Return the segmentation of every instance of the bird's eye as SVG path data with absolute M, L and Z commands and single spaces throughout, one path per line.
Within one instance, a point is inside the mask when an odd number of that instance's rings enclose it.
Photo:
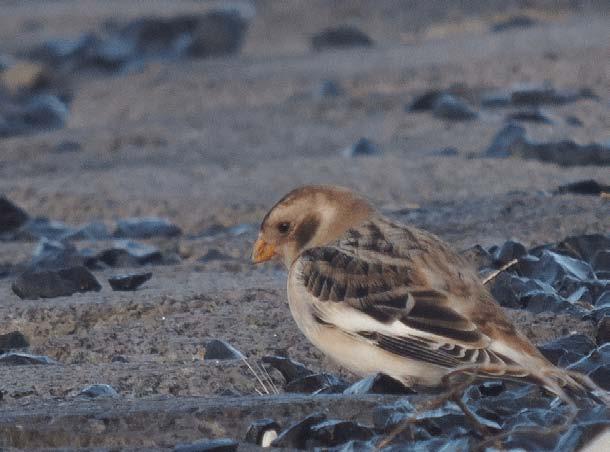
M 286 222 L 283 222 L 278 224 L 277 229 L 281 234 L 285 234 L 289 231 L 290 227 L 290 223 Z

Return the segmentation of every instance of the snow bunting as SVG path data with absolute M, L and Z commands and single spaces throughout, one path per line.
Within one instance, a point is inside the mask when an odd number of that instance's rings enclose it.
M 438 386 L 452 371 L 469 369 L 479 375 L 512 379 L 531 378 L 540 382 L 559 395 L 563 394 L 562 385 L 580 386 L 565 372 L 553 366 L 524 335 L 517 331 L 480 280 L 475 270 L 447 244 L 433 234 L 389 220 L 376 211 L 367 200 L 345 188 L 333 186 L 304 186 L 287 194 L 264 217 L 251 259 L 256 263 L 276 258 L 282 260 L 289 272 L 287 286 L 289 307 L 298 327 L 315 346 L 343 366 L 361 376 L 382 372 L 408 385 Z

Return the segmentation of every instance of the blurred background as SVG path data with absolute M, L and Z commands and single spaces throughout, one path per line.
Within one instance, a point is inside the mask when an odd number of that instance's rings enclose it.
M 561 183 L 569 172 L 597 175 L 596 169 L 561 169 L 526 161 L 472 160 L 486 151 L 495 135 L 510 121 L 525 129 L 525 139 L 537 142 L 607 143 L 609 124 L 608 2 L 604 1 L 263 1 L 241 2 L 184 1 L 129 2 L 84 0 L 2 1 L 0 23 L 0 190 L 33 212 L 73 223 L 147 213 L 171 217 L 193 234 L 215 222 L 228 223 L 257 220 L 261 209 L 295 185 L 312 181 L 341 183 L 361 190 L 378 201 L 395 203 L 454 199 L 518 189 L 548 189 Z M 363 160 L 340 153 L 363 138 L 369 141 L 357 154 L 375 153 Z M 422 94 L 431 95 L 418 107 L 411 105 Z M 446 95 L 437 112 L 433 108 L 438 96 Z M 534 159 L 545 150 L 529 149 Z
M 501 285 L 494 294 L 536 344 L 578 330 L 589 343 L 575 355 L 579 358 L 593 348 L 599 315 L 582 320 L 601 301 L 610 268 L 610 3 L 607 0 L 0 0 L 0 351 L 19 348 L 60 362 L 61 366 L 0 366 L 0 403 L 12 408 L 0 415 L 0 439 L 8 431 L 13 447 L 172 445 L 204 434 L 240 436 L 256 412 L 225 411 L 221 401 L 209 411 L 193 402 L 215 427 L 207 430 L 188 416 L 158 420 L 164 410 L 144 397 L 255 395 L 258 382 L 239 359 L 230 363 L 204 362 L 205 340 L 224 339 L 252 359 L 268 354 L 287 355 L 319 370 L 342 373 L 306 343 L 295 327 L 285 304 L 285 274 L 276 266 L 252 267 L 249 254 L 263 213 L 288 191 L 304 183 L 332 183 L 351 187 L 369 197 L 386 215 L 429 230 L 449 241 L 458 251 L 481 245 L 476 265 L 496 266 L 572 235 L 598 234 L 571 245 L 585 249 L 576 275 L 565 284 L 566 260 L 547 262 L 558 281 L 522 310 L 525 302 Z M 147 417 L 136 416 L 118 401 L 114 415 L 120 428 L 84 417 L 61 417 L 81 406 L 62 408 L 56 400 L 71 402 L 87 384 L 110 383 L 124 399 L 139 401 Z M 75 288 L 20 277 L 27 270 L 57 271 L 79 265 Z M 291 416 L 305 416 L 313 409 L 291 404 Z M 39 413 L 46 432 L 24 420 Z M 335 405 L 370 416 L 367 406 Z M 139 280 L 105 281 L 139 271 Z M 62 420 L 46 431 L 47 414 Z M 126 284 L 136 292 L 122 292 L 114 288 Z M 605 250 L 594 264 L 592 251 Z

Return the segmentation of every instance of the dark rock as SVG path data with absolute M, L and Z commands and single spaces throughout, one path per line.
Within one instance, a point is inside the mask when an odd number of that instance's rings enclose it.
M 565 336 L 545 344 L 539 347 L 542 354 L 552 363 L 560 367 L 566 367 L 587 355 L 595 348 L 595 344 L 586 336 L 582 334 L 575 334 L 573 335 Z
M 76 141 L 67 140 L 59 143 L 54 147 L 54 151 L 58 153 L 70 153 L 82 151 L 82 147 L 80 143 Z
M 237 224 L 227 228 L 227 231 L 230 235 L 235 236 L 239 236 L 257 231 L 258 229 L 254 225 L 250 224 Z
M 235 236 L 239 236 L 257 231 L 256 227 L 250 224 L 244 224 L 239 224 L 228 227 L 219 224 L 215 224 L 207 228 L 202 232 L 194 238 L 203 237 L 212 237 L 224 234 Z
M 485 152 L 486 157 L 504 158 L 512 156 L 517 157 L 555 163 L 562 166 L 587 165 L 610 165 L 610 143 L 602 143 L 578 144 L 571 140 L 565 140 L 557 142 L 535 142 L 527 138 L 525 129 L 513 123 L 508 123 L 496 136 Z
M 461 256 L 473 264 L 474 268 L 480 270 L 493 267 L 493 259 L 491 254 L 481 246 L 477 244 L 477 245 L 467 249 L 460 252 Z
M 587 375 L 600 387 L 606 391 L 610 391 L 610 364 L 607 359 L 604 364 L 599 366 Z
M 8 352 L 0 355 L 0 365 L 38 365 L 57 364 L 56 361 L 46 356 L 34 355 L 29 354 L 25 353 L 13 352 Z
M 529 255 L 527 259 L 520 259 L 516 266 L 517 272 L 521 276 L 537 279 L 548 284 L 553 285 L 560 282 L 566 275 L 581 280 L 594 279 L 594 274 L 591 267 L 588 263 L 560 254 L 547 250 L 543 250 L 538 258 Z
M 583 295 L 586 300 L 594 300 L 591 304 L 600 305 L 600 298 L 606 290 L 610 290 L 610 280 L 587 279 L 583 280 L 569 275 L 563 277 L 555 286 L 559 295 L 566 297 L 574 296 L 576 294 L 584 287 L 588 290 Z
M 440 97 L 446 93 L 441 90 L 435 89 L 433 90 L 429 90 L 420 95 L 416 97 L 406 106 L 405 111 L 410 112 L 414 112 L 431 111 L 434 106 Z
M 507 264 L 513 260 L 518 259 L 527 254 L 527 250 L 525 246 L 518 242 L 512 240 L 508 240 L 498 248 L 493 254 L 494 264 L 498 267 L 500 267 Z
M 560 91 L 549 85 L 524 84 L 513 87 L 511 94 L 511 103 L 515 105 L 533 105 L 548 104 L 557 105 L 575 101 L 584 98 L 595 98 L 596 96 L 588 89 L 573 91 L 566 90 Z
M 6 277 L 10 276 L 13 270 L 13 266 L 9 264 L 0 264 L 0 279 L 6 278 Z
M 205 255 L 198 259 L 199 262 L 208 262 L 222 260 L 229 260 L 233 258 L 229 255 L 222 253 L 220 250 L 213 248 L 207 251 Z
M 433 437 L 437 437 L 441 435 L 446 435 L 452 438 L 458 438 L 467 435 L 469 431 L 468 423 L 463 414 L 453 411 L 440 410 L 432 415 L 421 420 L 421 424 L 428 432 Z M 491 426 L 498 430 L 497 424 L 490 422 Z
M 434 103 L 432 112 L 435 117 L 443 119 L 454 120 L 470 120 L 475 119 L 479 114 L 462 99 L 449 94 L 442 94 Z
M 610 249 L 610 236 L 599 234 L 586 234 L 588 235 L 572 236 L 568 237 L 562 241 L 556 246 L 556 250 L 561 253 L 592 263 L 595 256 L 599 250 L 606 250 Z
M 610 185 L 605 185 L 601 184 L 594 180 L 590 179 L 575 182 L 564 185 L 558 187 L 556 191 L 559 194 L 563 194 L 568 193 L 584 195 L 592 195 L 599 196 L 603 192 L 610 193 Z
M 535 314 L 538 314 L 544 312 L 550 312 L 570 314 L 577 317 L 584 317 L 589 313 L 584 308 L 580 308 L 559 296 L 546 293 L 534 293 L 525 295 L 520 299 L 525 309 Z
M 224 341 L 216 339 L 212 339 L 205 343 L 205 349 L 204 360 L 239 360 L 243 358 L 243 354 L 231 345 Z
M 97 43 L 99 39 L 92 33 L 86 33 L 74 39 L 53 39 L 45 41 L 40 45 L 29 50 L 28 55 L 30 59 L 38 60 L 43 62 L 48 65 L 55 67 L 65 67 L 70 65 L 73 70 L 79 65 L 79 59 L 85 59 L 86 56 Z
M 117 221 L 117 226 L 113 234 L 116 238 L 139 239 L 146 239 L 156 237 L 174 237 L 180 235 L 181 231 L 179 227 L 171 223 L 165 219 L 154 217 L 146 217 L 142 218 L 130 218 Z
M 571 303 L 580 303 L 584 302 L 590 305 L 595 304 L 591 293 L 587 287 L 582 286 L 567 296 L 565 299 Z
M 526 130 L 521 126 L 515 123 L 509 123 L 496 134 L 491 143 L 484 153 L 486 157 L 501 158 L 505 158 L 510 156 L 515 153 L 515 150 L 525 145 L 527 141 L 526 134 Z
M 343 393 L 347 395 L 372 394 L 412 394 L 415 392 L 403 385 L 400 381 L 396 380 L 389 376 L 384 374 L 378 373 L 364 378 L 348 387 Z
M 548 451 L 553 450 L 559 440 L 559 433 L 556 431 L 547 431 L 542 429 L 520 430 L 518 429 L 509 433 L 503 441 L 504 450 Z
M 596 273 L 601 272 L 610 272 L 610 249 L 605 250 L 599 250 L 593 258 L 592 265 L 593 268 Z
M 309 437 L 306 443 L 308 449 L 315 447 L 332 447 L 340 445 L 352 440 L 361 440 L 365 441 L 373 438 L 373 431 L 369 428 L 352 421 L 334 420 L 327 420 L 319 423 L 311 427 Z
M 610 343 L 606 343 L 597 348 L 592 350 L 588 356 L 584 357 L 575 363 L 569 366 L 569 370 L 574 370 L 582 372 L 589 376 L 593 381 L 603 389 L 607 391 L 610 390 Z
M 274 440 L 281 429 L 279 424 L 275 421 L 271 419 L 260 419 L 251 423 L 248 429 L 245 437 L 245 441 L 263 447 L 269 447 L 270 443 Z M 268 441 L 270 437 L 272 441 Z
M 610 316 L 610 305 L 605 304 L 607 305 L 604 306 L 596 307 L 591 311 L 590 318 L 592 320 L 595 322 L 600 322 L 604 317 L 609 316 Z
M 49 240 L 62 240 L 67 237 L 76 232 L 76 230 L 62 222 L 50 220 L 46 218 L 39 217 L 28 221 L 22 228 L 20 232 L 27 236 L 40 239 L 45 238 Z
M 94 384 L 86 387 L 79 393 L 80 396 L 84 396 L 92 399 L 95 398 L 115 398 L 120 396 L 115 389 L 111 386 L 107 384 Z
M 573 115 L 569 115 L 565 117 L 565 123 L 569 125 L 575 127 L 581 127 L 584 125 L 582 121 L 576 116 Z
M 527 145 L 517 150 L 517 155 L 526 159 L 532 159 L 554 163 L 563 166 L 590 165 L 596 165 L 605 166 L 610 165 L 610 144 L 599 143 L 579 144 L 571 140 L 564 140 L 557 142 L 528 142 Z
M 0 54 L 0 72 L 2 72 L 8 69 L 14 64 L 15 64 L 14 58 L 9 55 L 4 54 Z
M 209 439 L 200 440 L 190 444 L 181 444 L 174 447 L 174 452 L 233 452 L 237 451 L 239 444 L 238 442 L 231 439 L 222 438 L 224 439 L 219 439 L 207 440 Z
M 219 9 L 208 13 L 202 17 L 193 33 L 191 41 L 186 50 L 186 54 L 191 57 L 198 58 L 236 54 L 240 51 L 248 27 L 248 23 L 245 17 L 236 10 L 228 8 L 223 10 Z
M 283 431 L 280 434 L 271 444 L 272 447 L 295 449 L 305 449 L 307 441 L 310 435 L 311 428 L 315 425 L 326 420 L 326 415 L 321 413 L 316 413 L 308 416 L 300 421 L 293 424 Z
M 508 121 L 515 120 L 515 121 L 530 122 L 548 124 L 552 124 L 553 121 L 548 114 L 539 109 L 533 109 L 531 110 L 523 110 L 510 113 L 506 116 Z
M 108 239 L 110 236 L 105 224 L 101 222 L 93 222 L 88 224 L 83 225 L 76 229 L 61 236 L 61 240 L 91 240 L 91 241 Z
M 117 276 L 109 278 L 108 281 L 110 285 L 114 291 L 134 291 L 153 276 L 151 272 L 146 273 L 135 273 L 124 275 Z
M 524 298 L 529 296 L 540 295 L 556 296 L 556 292 L 550 285 L 534 279 L 519 277 L 507 272 L 502 272 L 492 281 L 490 289 L 493 296 L 502 306 L 510 308 L 523 308 L 525 303 Z
M 328 393 L 329 388 L 331 393 L 341 393 L 348 386 L 344 381 L 333 375 L 324 373 L 312 374 L 293 380 L 285 385 L 284 391 L 294 393 Z
M 502 381 L 489 381 L 478 385 L 478 388 L 481 394 L 486 397 L 492 397 L 497 396 L 503 392 L 506 388 L 506 384 Z
M 602 345 L 610 342 L 610 315 L 606 315 L 597 323 L 596 340 L 597 344 L 601 346 Z
M 324 98 L 328 98 L 337 97 L 343 95 L 344 91 L 339 82 L 334 80 L 327 79 L 322 81 L 318 89 L 318 93 L 319 97 Z
M 312 48 L 317 51 L 320 51 L 332 48 L 363 47 L 368 47 L 373 45 L 373 42 L 370 37 L 360 30 L 352 26 L 345 25 L 326 29 L 321 32 L 314 35 L 311 39 Z
M 20 349 L 29 347 L 29 342 L 25 336 L 20 332 L 18 331 L 14 331 L 6 334 L 0 334 L 0 354 L 6 353 L 9 351 L 16 349 Z
M 86 258 L 79 253 L 75 246 L 69 243 L 51 240 L 42 237 L 34 250 L 32 259 L 29 266 L 30 270 L 36 271 L 55 270 L 85 265 Z
M 94 33 L 87 33 L 74 40 L 50 40 L 29 52 L 30 58 L 42 61 L 64 72 L 72 72 L 82 70 L 92 70 L 118 72 L 137 66 L 147 59 L 188 57 L 197 58 L 232 54 L 239 51 L 248 25 L 247 21 L 237 10 L 228 8 L 215 10 L 202 15 L 183 15 L 172 17 L 148 17 L 136 19 L 125 24 L 110 27 L 104 37 L 100 37 Z
M 129 361 L 127 358 L 121 355 L 116 355 L 111 358 L 111 362 L 128 363 Z
M 493 24 L 490 29 L 493 32 L 502 32 L 507 30 L 516 29 L 520 29 L 532 27 L 538 23 L 536 20 L 524 15 L 516 15 Z
M 341 151 L 341 155 L 348 158 L 350 157 L 371 156 L 380 155 L 381 151 L 377 145 L 368 138 L 360 138 L 357 142 Z
M 204 15 L 183 15 L 169 18 L 163 17 L 152 17 L 137 19 L 127 24 L 119 30 L 119 36 L 124 40 L 133 44 L 136 50 L 136 54 L 141 57 L 166 57 L 187 56 L 199 58 L 231 54 L 239 52 L 247 26 L 247 23 L 237 10 L 227 9 L 213 11 Z
M 115 241 L 112 248 L 101 252 L 97 257 L 98 260 L 111 267 L 132 267 L 149 264 L 159 264 L 163 262 L 163 257 L 161 253 L 156 247 L 127 240 Z
M 510 91 L 493 91 L 491 92 L 483 93 L 480 101 L 482 106 L 489 108 L 504 107 L 510 105 Z
M 563 435 L 554 450 L 556 452 L 588 450 L 592 451 L 601 450 L 608 445 L 597 442 L 597 447 L 586 447 L 595 443 L 595 439 L 605 432 L 607 433 L 610 426 L 610 414 L 606 410 L 596 415 L 594 419 L 584 422 L 574 422 Z
M 502 422 L 505 427 L 513 425 L 513 418 L 520 415 L 523 411 L 529 411 L 533 409 L 540 409 L 547 412 L 553 399 L 536 385 L 523 385 L 511 385 L 497 396 L 480 397 L 476 400 L 469 401 L 469 406 L 488 418 Z
M 21 119 L 27 128 L 37 130 L 51 130 L 64 127 L 69 115 L 69 110 L 65 103 L 56 96 L 49 94 L 40 94 L 32 97 L 25 105 L 22 114 Z
M 406 398 L 402 398 L 391 404 L 381 405 L 375 408 L 372 415 L 373 417 L 373 423 L 375 428 L 384 432 L 389 432 L 396 426 L 405 419 L 413 416 L 417 413 L 415 408 Z
M 373 419 L 375 427 L 385 432 L 389 432 L 406 419 L 411 419 L 417 430 L 405 433 L 409 436 L 415 436 L 419 439 L 426 439 L 434 437 L 444 436 L 448 438 L 458 438 L 467 435 L 469 431 L 467 427 L 468 424 L 462 411 L 453 403 L 445 403 L 442 407 L 429 411 L 419 411 L 414 410 L 410 403 L 404 399 L 398 401 L 392 405 L 388 405 L 377 408 L 373 413 Z M 490 425 L 497 426 L 492 421 Z M 486 419 L 481 421 L 488 422 Z
M 90 291 L 101 291 L 101 286 L 92 274 L 83 266 L 63 269 L 56 271 L 44 271 L 40 272 L 28 271 L 19 276 L 12 286 L 13 292 L 21 298 L 26 299 L 51 298 L 63 296 L 69 296 L 75 293 L 82 293 Z
M 0 196 L 0 234 L 11 232 L 18 229 L 27 222 L 29 217 L 25 211 L 10 201 L 5 196 Z
M 368 452 L 376 449 L 376 443 L 381 441 L 374 438 L 368 441 L 357 441 L 353 440 L 332 448 L 323 448 L 324 451 L 329 452 Z
M 307 369 L 304 365 L 287 357 L 277 356 L 264 356 L 261 362 L 268 364 L 280 372 L 284 378 L 287 384 L 299 379 L 314 374 L 311 370 Z
M 137 66 L 143 62 L 142 55 L 139 55 L 134 42 L 117 35 L 112 35 L 105 39 L 99 39 L 95 36 L 89 43 L 84 56 L 76 60 L 76 66 L 72 70 L 81 69 L 91 69 L 106 72 L 117 72 L 126 71 Z
M 461 438 L 434 438 L 425 440 L 421 440 L 413 444 L 413 446 L 409 447 L 409 451 L 417 452 L 440 451 L 467 451 L 476 450 L 475 443 L 470 437 L 465 437 Z M 412 443 L 408 437 L 392 443 L 395 447 L 389 450 L 403 450 L 405 442 Z

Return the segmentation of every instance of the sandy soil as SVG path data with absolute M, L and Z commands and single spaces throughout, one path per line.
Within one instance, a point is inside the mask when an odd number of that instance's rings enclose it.
M 552 125 L 527 124 L 528 134 L 539 140 L 570 138 L 583 143 L 608 140 L 610 101 L 609 11 L 605 2 L 589 2 L 575 10 L 566 2 L 528 2 L 539 26 L 491 34 L 487 29 L 497 16 L 515 13 L 520 2 L 475 2 L 467 7 L 443 8 L 444 2 L 415 2 L 408 12 L 398 1 L 366 2 L 291 2 L 259 1 L 241 56 L 206 60 L 149 62 L 141 72 L 115 76 L 75 77 L 69 126 L 57 131 L 0 140 L 0 191 L 32 214 L 76 224 L 100 219 L 110 225 L 118 218 L 142 215 L 165 216 L 185 230 L 182 238 L 153 242 L 181 256 L 181 264 L 150 267 L 154 277 L 135 293 L 113 293 L 105 280 L 121 270 L 96 271 L 103 291 L 41 301 L 21 301 L 10 289 L 13 275 L 0 280 L 0 333 L 19 330 L 30 339 L 32 352 L 50 356 L 61 364 L 49 366 L 0 366 L 0 439 L 0 446 L 33 447 L 103 446 L 164 447 L 202 437 L 242 436 L 251 419 L 275 412 L 264 403 L 216 396 L 225 392 L 253 396 L 258 383 L 243 363 L 202 362 L 203 342 L 210 338 L 225 339 L 254 361 L 267 354 L 285 353 L 316 370 L 344 373 L 309 345 L 293 324 L 285 302 L 285 273 L 278 267 L 253 267 L 248 260 L 256 226 L 267 208 L 293 186 L 311 182 L 338 183 L 364 192 L 386 213 L 437 233 L 461 250 L 478 243 L 488 247 L 513 237 L 527 245 L 553 242 L 572 234 L 610 231 L 610 201 L 601 197 L 551 194 L 558 185 L 591 178 L 610 185 L 608 167 L 565 167 L 517 159 L 495 160 L 479 158 L 495 133 L 502 127 L 506 110 L 482 110 L 480 119 L 472 122 L 450 122 L 404 111 L 404 106 L 424 89 L 463 84 L 473 92 L 525 82 L 549 82 L 559 88 L 590 88 L 602 98 L 545 108 L 555 120 Z M 199 11 L 212 6 L 214 2 L 160 1 L 148 6 L 138 2 L 62 1 L 3 2 L 0 18 L 0 53 L 13 53 L 50 37 L 69 37 L 98 27 L 105 19 Z M 373 49 L 311 52 L 307 36 L 328 25 L 343 22 L 358 25 L 376 41 Z M 592 325 L 569 318 L 512 313 L 527 334 L 539 343 L 576 330 L 591 335 Z M 109 383 L 120 393 L 122 401 L 80 402 L 74 398 L 85 385 Z M 344 159 L 338 152 L 362 136 L 373 138 L 384 152 L 379 157 Z M 26 262 L 36 243 L 0 241 L 0 266 Z M 214 224 L 253 224 L 251 231 L 239 237 L 189 238 Z M 344 96 L 322 99 L 317 93 L 321 80 L 334 78 L 345 88 Z M 233 256 L 229 261 L 202 263 L 197 260 L 213 247 Z M 308 412 L 295 401 L 292 409 L 276 409 L 285 419 L 297 418 Z M 80 142 L 81 151 L 58 154 L 56 145 L 67 140 Z M 136 411 L 161 424 L 157 431 L 133 420 Z M 239 407 L 210 426 L 214 413 L 225 412 L 223 403 Z M 456 157 L 437 156 L 434 151 L 451 146 L 458 150 Z M 565 124 L 569 114 L 583 121 L 582 128 Z M 53 424 L 39 441 L 34 433 L 48 422 Z M 337 402 L 321 400 L 317 408 L 328 409 Z M 79 418 L 92 423 L 78 433 Z M 103 412 L 117 424 L 100 423 Z M 155 416 L 164 410 L 181 415 Z M 129 362 L 112 362 L 120 354 Z M 206 413 L 191 418 L 185 412 Z

